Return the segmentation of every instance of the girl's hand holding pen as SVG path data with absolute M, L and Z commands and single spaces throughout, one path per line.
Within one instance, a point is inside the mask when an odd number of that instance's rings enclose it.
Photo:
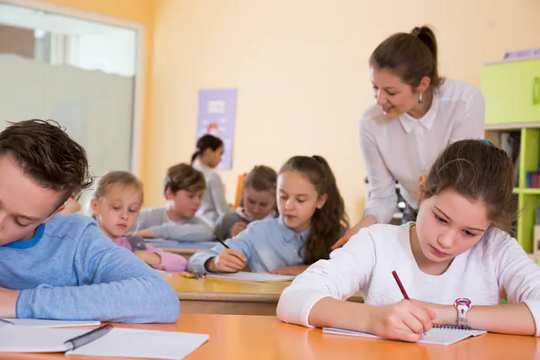
M 374 306 L 369 316 L 368 327 L 369 332 L 385 338 L 414 342 L 418 341 L 426 331 L 430 330 L 433 326 L 433 321 L 436 316 L 435 312 L 416 301 L 404 300 L 395 304 L 383 306 Z
M 227 248 L 222 251 L 219 256 L 215 257 L 211 259 L 208 265 L 208 269 L 213 272 L 237 272 L 245 268 L 247 264 L 247 260 L 242 252 L 238 250 Z

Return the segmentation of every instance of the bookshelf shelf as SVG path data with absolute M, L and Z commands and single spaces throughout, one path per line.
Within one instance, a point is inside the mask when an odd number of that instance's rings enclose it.
M 530 254 L 533 250 L 533 232 L 536 219 L 536 210 L 540 205 L 540 188 L 532 188 L 527 185 L 527 173 L 537 171 L 540 166 L 540 97 L 538 90 L 540 75 L 540 59 L 527 59 L 522 61 L 494 63 L 485 65 L 482 70 L 481 79 L 482 92 L 485 98 L 486 110 L 486 138 L 510 153 L 516 168 L 516 186 L 513 191 L 516 197 L 518 212 L 514 235 L 522 247 Z M 540 258 L 536 257 L 537 263 Z

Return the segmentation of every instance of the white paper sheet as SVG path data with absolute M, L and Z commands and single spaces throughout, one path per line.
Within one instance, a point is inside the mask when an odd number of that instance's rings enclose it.
M 78 355 L 132 357 L 154 358 L 161 359 L 180 359 L 185 357 L 194 351 L 208 340 L 209 336 L 205 334 L 187 333 L 170 331 L 155 331 L 135 329 L 115 328 L 105 336 L 97 340 L 78 349 L 65 353 L 68 355 Z

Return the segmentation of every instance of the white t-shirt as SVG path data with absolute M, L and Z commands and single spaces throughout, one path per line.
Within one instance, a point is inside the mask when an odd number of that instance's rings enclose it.
M 309 326 L 308 319 L 311 309 L 321 298 L 328 297 L 343 300 L 347 299 L 359 290 L 363 291 L 365 304 L 384 305 L 400 302 L 403 297 L 391 274 L 393 270 L 397 272 L 409 296 L 413 299 L 440 304 L 452 304 L 457 297 L 465 297 L 471 299 L 473 305 L 497 305 L 504 296 L 511 303 L 525 303 L 531 312 L 536 324 L 536 336 L 540 335 L 540 268 L 529 258 L 515 239 L 505 232 L 496 228 L 488 229 L 481 240 L 473 247 L 455 258 L 447 270 L 442 275 L 431 275 L 423 272 L 417 265 L 410 247 L 409 223 L 400 226 L 377 224 L 361 230 L 343 247 L 332 252 L 329 260 L 319 260 L 296 278 L 290 286 L 284 290 L 278 303 L 277 314 L 281 320 Z
M 431 107 L 422 118 L 416 119 L 405 113 L 396 119 L 387 119 L 379 106 L 373 106 L 364 114 L 360 123 L 360 142 L 369 183 L 369 194 L 364 214 L 374 216 L 379 223 L 389 223 L 396 206 L 395 181 L 399 183 L 405 200 L 416 209 L 419 195 L 418 190 L 418 180 L 420 176 L 426 175 L 437 157 L 449 144 L 464 139 L 479 139 L 484 137 L 484 100 L 479 90 L 463 82 L 452 80 L 445 80 L 434 95 Z

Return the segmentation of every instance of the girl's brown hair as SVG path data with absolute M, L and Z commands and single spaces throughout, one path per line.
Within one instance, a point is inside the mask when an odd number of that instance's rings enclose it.
M 129 172 L 125 171 L 113 171 L 108 173 L 101 177 L 97 184 L 97 188 L 93 196 L 97 200 L 105 196 L 110 187 L 114 185 L 118 185 L 134 187 L 141 195 L 141 204 L 143 201 L 143 184 L 136 176 Z
M 331 246 L 341 237 L 345 229 L 349 226 L 348 219 L 345 213 L 344 202 L 339 192 L 333 172 L 324 158 L 320 156 L 315 155 L 311 157 L 305 156 L 295 156 L 289 159 L 282 167 L 279 172 L 280 174 L 287 171 L 295 171 L 300 173 L 308 179 L 311 184 L 313 184 L 319 196 L 327 195 L 327 200 L 321 209 L 317 209 L 313 215 L 311 221 L 311 230 L 303 248 L 304 253 L 303 256 L 305 264 L 310 264 L 318 260 L 323 258 L 327 259 L 331 250 Z
M 400 78 L 405 83 L 415 88 L 420 84 L 421 79 L 425 76 L 429 77 L 431 80 L 430 88 L 435 89 L 441 84 L 442 80 L 438 74 L 437 57 L 437 44 L 435 36 L 432 30 L 426 26 L 416 27 L 409 33 L 397 33 L 384 40 L 373 52 L 370 57 L 369 62 L 370 66 L 380 69 L 384 69 L 389 70 Z
M 275 193 L 276 190 L 277 174 L 275 170 L 267 166 L 261 165 L 256 166 L 247 174 L 244 185 L 244 188 L 251 188 L 257 191 L 270 191 Z
M 204 191 L 206 187 L 204 176 L 201 172 L 195 169 L 191 165 L 184 163 L 180 163 L 168 168 L 164 183 L 164 192 L 169 190 L 173 193 L 181 190 L 185 190 L 191 192 Z
M 485 140 L 463 140 L 454 143 L 447 147 L 434 163 L 426 180 L 423 197 L 428 198 L 450 188 L 465 197 L 472 200 L 482 200 L 486 205 L 488 213 L 488 219 L 496 226 L 509 232 L 516 212 L 515 201 L 512 194 L 514 183 L 514 174 L 512 161 L 505 152 Z

